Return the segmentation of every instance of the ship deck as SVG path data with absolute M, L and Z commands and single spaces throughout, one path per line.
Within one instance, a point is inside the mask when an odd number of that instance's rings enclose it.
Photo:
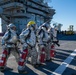
M 69 41 L 71 40 L 66 41 L 68 40 L 60 40 L 59 44 L 60 42 L 60 47 L 57 47 L 56 45 L 56 55 L 54 59 L 50 62 L 45 62 L 43 66 L 36 68 L 35 68 L 29 63 L 30 59 L 29 60 L 27 64 L 26 63 L 26 68 L 25 68 L 28 72 L 29 73 L 25 75 L 76 75 L 76 41 L 75 40 L 71 41 L 73 40 Z M 19 74 L 17 70 L 18 65 L 17 64 L 15 60 L 14 56 L 11 55 L 8 60 L 7 63 L 7 67 L 8 65 L 9 69 L 7 69 L 4 73 L 0 72 L 0 75 L 21 75 L 23 74 Z M 1 43 L 0 45 L 0 55 L 1 57 L 2 48 L 1 47 Z M 1 36 L 0 39 L 1 41 Z

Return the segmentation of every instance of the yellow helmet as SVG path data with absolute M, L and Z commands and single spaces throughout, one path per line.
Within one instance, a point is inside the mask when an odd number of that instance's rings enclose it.
M 32 26 L 30 25 L 35 25 L 36 24 L 35 21 L 29 21 L 27 25 L 27 27 Z

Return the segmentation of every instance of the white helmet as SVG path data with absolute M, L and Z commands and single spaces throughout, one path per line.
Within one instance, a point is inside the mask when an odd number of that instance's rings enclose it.
M 8 29 L 12 29 L 13 27 L 17 28 L 16 27 L 13 23 L 10 23 L 7 27 Z

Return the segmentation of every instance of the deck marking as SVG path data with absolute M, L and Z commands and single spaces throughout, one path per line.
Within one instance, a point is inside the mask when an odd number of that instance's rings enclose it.
M 10 55 L 8 59 L 16 58 L 12 55 L 11 56 Z M 2 55 L 1 53 L 0 57 L 0 59 Z
M 51 75 L 62 75 L 62 74 L 69 65 L 76 55 L 76 49 L 70 54 L 71 55 L 67 57 L 64 61 L 64 63 L 63 61 L 60 65 Z

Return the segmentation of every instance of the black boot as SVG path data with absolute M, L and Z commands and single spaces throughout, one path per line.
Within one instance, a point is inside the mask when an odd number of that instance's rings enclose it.
M 39 64 L 33 64 L 34 67 L 37 68 L 39 67 Z
M 27 71 L 25 70 L 19 70 L 17 71 L 21 74 L 27 74 Z
M 48 61 L 47 59 L 46 62 L 51 62 L 52 61 L 51 57 Z
M 0 71 L 3 72 L 5 71 L 5 67 L 0 67 Z

